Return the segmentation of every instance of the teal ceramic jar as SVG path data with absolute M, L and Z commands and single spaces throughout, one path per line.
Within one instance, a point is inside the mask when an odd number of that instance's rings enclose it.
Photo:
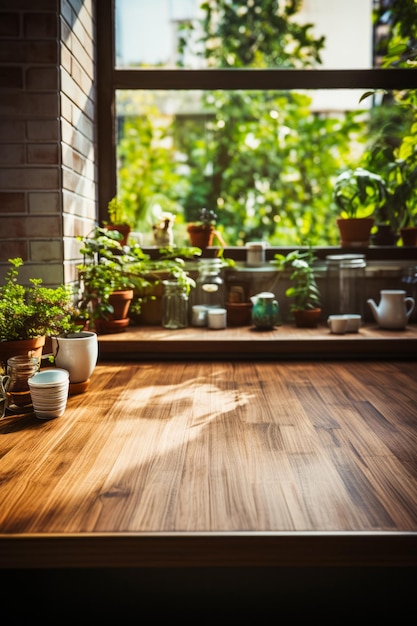
M 251 316 L 253 325 L 257 328 L 266 330 L 270 329 L 279 324 L 279 306 L 274 294 L 270 292 L 262 292 L 250 298 L 253 304 Z

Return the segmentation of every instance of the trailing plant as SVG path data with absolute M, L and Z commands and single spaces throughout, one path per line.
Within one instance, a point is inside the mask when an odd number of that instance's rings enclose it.
M 174 246 L 159 248 L 157 258 L 152 259 L 150 255 L 145 253 L 138 243 L 131 246 L 122 246 L 120 242 L 121 236 L 117 231 L 110 231 L 97 226 L 86 238 L 77 237 L 83 244 L 80 250 L 84 257 L 83 263 L 78 266 L 81 293 L 78 305 L 82 310 L 86 310 L 92 320 L 100 318 L 107 319 L 113 312 L 113 308 L 109 301 L 109 297 L 115 290 L 132 289 L 136 292 L 131 308 L 133 312 L 139 313 L 143 297 L 138 295 L 162 281 L 159 277 L 160 272 L 167 272 L 181 284 L 187 293 L 195 286 L 195 282 L 189 275 L 185 266 L 185 259 L 192 258 L 201 253 L 199 249 L 191 247 L 185 248 L 178 248 Z
M 41 278 L 31 278 L 29 287 L 19 282 L 19 270 L 24 264 L 22 258 L 16 257 L 8 260 L 11 265 L 6 275 L 4 284 L 0 288 L 0 341 L 24 340 L 44 336 L 54 336 L 75 330 L 74 317 L 76 313 L 73 298 L 73 291 L 70 286 L 63 285 L 53 288 L 43 286 Z
M 77 266 L 79 274 L 80 296 L 77 304 L 80 310 L 91 320 L 100 319 L 108 319 L 113 312 L 113 307 L 109 301 L 109 296 L 115 291 L 127 289 L 132 289 L 134 285 L 124 270 L 124 264 L 130 259 L 124 248 L 120 243 L 122 236 L 117 230 L 110 230 L 96 226 L 93 231 L 85 237 L 76 237 L 83 244 L 79 251 L 83 256 L 83 262 Z
M 317 283 L 314 268 L 314 263 L 316 259 L 312 249 L 310 248 L 305 251 L 296 250 L 291 252 L 286 255 L 279 254 L 275 254 L 272 264 L 276 266 L 278 270 L 290 270 L 290 280 L 293 284 L 286 290 L 285 295 L 289 298 L 293 298 L 291 305 L 291 311 L 300 310 L 308 310 L 321 308 L 321 295 Z

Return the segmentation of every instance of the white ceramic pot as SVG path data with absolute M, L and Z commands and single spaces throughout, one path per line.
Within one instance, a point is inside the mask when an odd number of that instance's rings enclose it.
M 52 350 L 56 366 L 69 372 L 69 377 L 70 383 L 80 383 L 88 380 L 95 369 L 98 357 L 98 342 L 96 333 L 89 331 L 82 331 L 74 333 L 70 333 L 66 336 L 52 337 Z

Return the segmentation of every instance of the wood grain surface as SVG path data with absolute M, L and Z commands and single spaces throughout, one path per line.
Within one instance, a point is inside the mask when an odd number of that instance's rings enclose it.
M 69 397 L 65 415 L 46 422 L 29 415 L 0 420 L 0 567 L 54 564 L 68 564 L 178 562 L 186 564 L 199 556 L 209 562 L 282 561 L 311 559 L 390 561 L 416 565 L 417 497 L 417 364 L 409 361 L 291 362 L 120 362 L 98 363 L 86 393 Z

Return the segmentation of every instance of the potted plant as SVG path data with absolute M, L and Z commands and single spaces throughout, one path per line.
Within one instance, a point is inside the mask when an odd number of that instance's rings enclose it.
M 130 263 L 125 267 L 134 285 L 134 297 L 132 305 L 133 317 L 138 323 L 148 325 L 158 325 L 162 323 L 162 299 L 164 292 L 163 280 L 175 280 L 187 296 L 195 285 L 195 281 L 190 275 L 186 267 L 186 259 L 192 259 L 201 254 L 201 249 L 194 247 L 185 247 L 167 246 L 159 248 L 157 255 L 153 258 L 146 254 L 139 245 L 135 244 L 130 249 Z
M 225 247 L 225 242 L 216 228 L 216 225 L 218 216 L 212 209 L 202 208 L 199 215 L 199 221 L 187 224 L 187 231 L 189 235 L 191 244 L 203 250 L 207 247 L 213 245 L 214 236 L 216 236 L 222 246 Z
M 404 245 L 417 245 L 417 194 L 416 190 L 417 180 L 417 164 L 412 157 L 405 159 L 397 159 L 389 165 L 386 181 L 387 181 L 387 200 L 385 204 L 384 209 L 394 232 L 401 237 Z
M 184 258 L 193 257 L 201 252 L 196 248 L 178 248 L 171 246 L 159 249 L 157 257 L 153 259 L 136 243 L 130 246 L 122 246 L 120 242 L 120 234 L 96 227 L 92 234 L 82 240 L 83 245 L 80 251 L 84 256 L 84 262 L 78 267 L 82 292 L 78 305 L 81 310 L 86 310 L 98 333 L 122 331 L 130 322 L 131 316 L 138 321 L 143 321 L 148 302 L 151 309 L 144 323 L 157 324 L 162 323 L 161 300 L 163 292 L 162 281 L 171 278 L 177 280 L 184 288 L 187 294 L 195 283 L 186 270 Z M 124 296 L 126 308 L 122 317 L 116 310 L 116 299 Z
M 382 207 L 386 199 L 386 184 L 382 176 L 363 168 L 359 167 L 355 169 L 348 169 L 340 173 L 336 179 L 333 191 L 333 199 L 340 211 L 340 217 L 336 220 L 339 229 L 342 247 L 367 247 L 370 241 L 371 231 L 375 221 L 373 213 Z
M 86 237 L 77 237 L 82 243 L 80 251 L 83 255 L 83 263 L 78 265 L 79 278 L 81 293 L 77 304 L 79 309 L 86 313 L 92 325 L 98 333 L 119 332 L 129 325 L 130 321 L 128 314 L 133 295 L 134 284 L 125 269 L 130 259 L 129 255 L 121 244 L 122 236 L 117 230 L 110 231 L 105 228 L 97 227 Z
M 290 280 L 293 284 L 284 292 L 286 296 L 293 299 L 290 309 L 294 316 L 297 327 L 316 327 L 322 312 L 320 292 L 317 283 L 314 268 L 314 263 L 316 259 L 311 248 L 305 251 L 296 250 L 291 252 L 286 255 L 278 254 L 275 255 L 272 264 L 277 266 L 278 270 L 290 270 Z
M 112 198 L 108 204 L 108 211 L 109 221 L 104 223 L 108 230 L 115 230 L 122 234 L 122 237 L 120 241 L 121 245 L 126 245 L 131 231 L 131 225 L 126 213 L 123 203 L 115 196 Z
M 9 259 L 10 267 L 6 275 L 4 283 L 0 288 L 0 366 L 5 367 L 10 356 L 29 355 L 41 357 L 46 338 L 74 330 L 73 316 L 75 310 L 72 290 L 69 286 L 61 285 L 55 288 L 43 287 L 41 278 L 30 278 L 28 286 L 19 282 L 19 270 L 25 264 L 20 257 Z

